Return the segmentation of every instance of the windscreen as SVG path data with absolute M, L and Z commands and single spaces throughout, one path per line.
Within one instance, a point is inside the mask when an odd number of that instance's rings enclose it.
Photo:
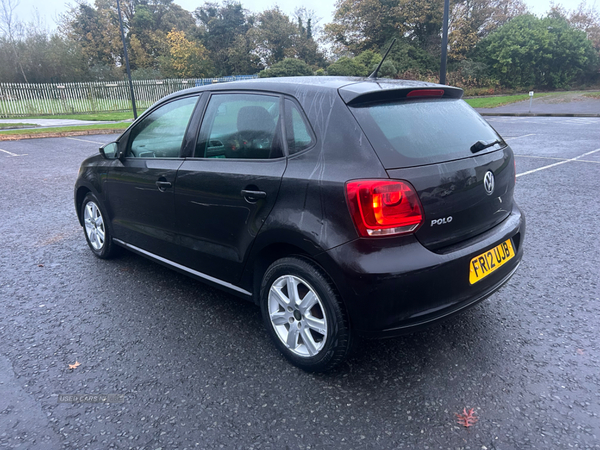
M 497 140 L 501 142 L 476 153 L 480 154 L 495 150 L 505 145 L 501 138 L 487 123 L 484 119 L 462 100 L 456 99 L 421 99 L 409 101 L 400 101 L 353 106 L 351 109 L 377 153 L 384 166 L 388 169 L 443 162 L 473 156 L 471 146 L 479 141 L 489 144 Z

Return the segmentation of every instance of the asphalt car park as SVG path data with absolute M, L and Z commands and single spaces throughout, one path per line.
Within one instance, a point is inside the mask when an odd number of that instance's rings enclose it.
M 507 286 L 471 310 L 427 330 L 387 341 L 365 341 L 352 358 L 328 375 L 310 375 L 289 365 L 273 348 L 261 323 L 260 312 L 253 304 L 216 290 L 128 252 L 112 261 L 99 261 L 89 252 L 72 207 L 72 188 L 80 162 L 112 138 L 108 136 L 0 142 L 2 237 L 0 288 L 3 310 L 0 322 L 0 443 L 9 448 L 396 448 L 550 449 L 555 448 L 600 448 L 600 322 L 598 191 L 600 175 L 600 119 L 487 117 L 517 154 L 517 185 L 514 198 L 527 215 L 528 228 L 522 265 Z M 63 396 L 75 394 L 121 395 L 113 403 L 74 402 Z M 479 420 L 469 429 L 458 424 L 456 414 L 472 407 Z

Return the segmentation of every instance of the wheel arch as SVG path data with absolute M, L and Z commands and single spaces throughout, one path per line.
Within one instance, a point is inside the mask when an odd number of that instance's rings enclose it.
M 347 306 L 336 281 L 331 274 L 321 262 L 327 254 L 325 251 L 315 252 L 315 247 L 311 245 L 306 247 L 286 242 L 279 241 L 270 243 L 261 248 L 254 256 L 251 261 L 246 267 L 244 275 L 244 284 L 250 288 L 253 295 L 253 300 L 257 305 L 260 304 L 260 289 L 263 277 L 269 266 L 277 260 L 287 257 L 295 257 L 306 260 L 317 267 L 330 282 L 336 290 L 349 321 L 350 319 Z
M 85 186 L 79 186 L 76 191 L 75 196 L 75 204 L 78 220 L 81 226 L 83 226 L 83 218 L 81 214 L 82 205 L 85 198 L 88 193 L 92 192 L 92 190 Z
M 246 278 L 251 278 L 253 297 L 254 303 L 259 304 L 260 288 L 263 276 L 270 265 L 277 260 L 285 257 L 294 256 L 301 258 L 309 259 L 314 262 L 309 252 L 305 249 L 293 244 L 281 242 L 274 242 L 262 248 L 255 256 L 251 264 L 251 274 L 246 274 Z

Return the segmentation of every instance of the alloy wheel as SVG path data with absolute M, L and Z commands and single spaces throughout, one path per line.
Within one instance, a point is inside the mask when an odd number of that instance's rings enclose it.
M 324 306 L 316 291 L 305 281 L 294 275 L 285 275 L 278 278 L 271 286 L 268 297 L 268 312 L 272 326 L 281 342 L 293 353 L 302 357 L 311 357 L 317 355 L 325 346 L 328 330 L 328 324 Z
M 84 221 L 85 231 L 89 241 L 94 250 L 98 251 L 101 250 L 105 242 L 105 226 L 101 212 L 97 204 L 91 201 L 86 204 L 84 211 Z

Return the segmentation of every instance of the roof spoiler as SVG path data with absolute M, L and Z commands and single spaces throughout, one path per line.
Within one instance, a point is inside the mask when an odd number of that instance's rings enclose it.
M 377 80 L 374 82 L 368 79 L 365 81 L 344 86 L 338 89 L 340 95 L 346 104 L 351 105 L 386 101 L 411 100 L 421 98 L 451 98 L 460 99 L 463 94 L 463 90 L 459 88 L 429 83 L 410 81 L 388 80 L 390 81 Z

